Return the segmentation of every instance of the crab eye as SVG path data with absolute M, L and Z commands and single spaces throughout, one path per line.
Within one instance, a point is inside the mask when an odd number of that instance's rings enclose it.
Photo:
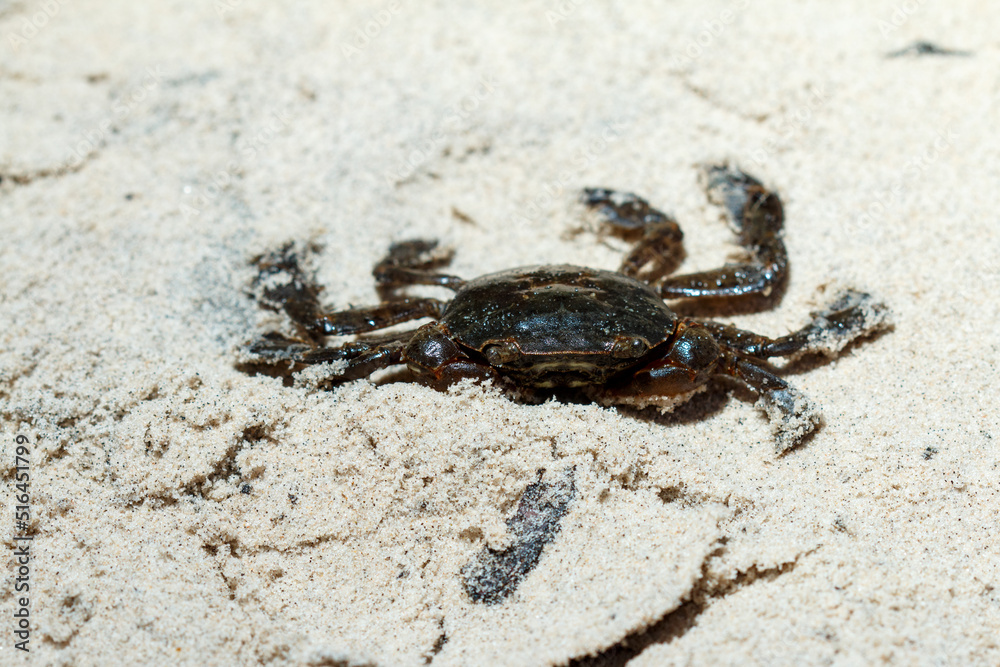
M 643 355 L 648 349 L 648 345 L 642 338 L 626 336 L 617 336 L 610 350 L 611 355 L 617 358 L 636 358 Z
M 508 342 L 501 342 L 503 343 L 488 345 L 483 349 L 483 353 L 490 365 L 495 366 L 499 366 L 517 359 L 521 354 L 519 349 L 514 343 Z

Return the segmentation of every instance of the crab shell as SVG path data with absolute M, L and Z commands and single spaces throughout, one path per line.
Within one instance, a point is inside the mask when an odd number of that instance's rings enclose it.
M 595 385 L 604 383 L 618 374 L 643 365 L 650 358 L 657 356 L 655 349 L 669 342 L 676 329 L 679 320 L 652 288 L 642 282 L 618 273 L 569 265 L 551 265 L 519 268 L 483 276 L 467 283 L 447 306 L 440 321 L 457 344 L 483 357 L 497 371 L 518 383 L 538 387 Z

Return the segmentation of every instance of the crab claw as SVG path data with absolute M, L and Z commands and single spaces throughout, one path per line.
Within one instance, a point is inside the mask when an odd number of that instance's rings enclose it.
M 854 340 L 891 325 L 890 310 L 885 304 L 878 301 L 870 294 L 852 289 L 848 289 L 839 293 L 836 297 L 824 310 L 811 312 L 812 320 L 809 329 L 807 348 L 811 351 L 821 352 L 829 356 L 834 356 Z
M 762 392 L 756 405 L 766 413 L 774 433 L 776 450 L 779 454 L 788 451 L 798 445 L 818 427 L 821 422 L 821 416 L 815 405 L 806 396 L 789 386 Z

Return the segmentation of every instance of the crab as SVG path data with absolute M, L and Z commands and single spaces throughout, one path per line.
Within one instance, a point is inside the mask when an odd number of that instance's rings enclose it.
M 295 374 L 311 364 L 331 364 L 326 381 L 332 384 L 364 378 L 380 369 L 405 363 L 416 379 L 440 391 L 463 380 L 492 382 L 521 392 L 576 387 L 600 403 L 669 409 L 705 388 L 712 379 L 723 375 L 746 384 L 759 395 L 757 403 L 771 421 L 777 451 L 788 451 L 816 429 L 822 419 L 816 406 L 781 377 L 765 360 L 817 352 L 833 356 L 854 340 L 885 326 L 889 309 L 868 294 L 851 288 L 838 294 L 801 329 L 774 339 L 719 322 L 679 316 L 664 300 L 768 295 L 786 281 L 788 262 L 783 238 L 783 209 L 779 196 L 736 167 L 717 165 L 703 168 L 703 183 L 710 200 L 724 209 L 748 255 L 745 260 L 710 271 L 671 276 L 683 256 L 682 233 L 677 222 L 634 194 L 603 188 L 585 188 L 580 201 L 597 215 L 607 230 L 626 238 L 639 238 L 617 272 L 566 264 L 514 268 L 467 281 L 439 271 L 452 258 L 431 240 L 411 240 L 393 244 L 373 272 L 382 303 L 325 313 L 319 301 L 320 288 L 303 272 L 293 245 L 255 259 L 259 269 L 256 296 L 264 306 L 287 313 L 296 333 L 268 332 L 245 347 L 245 360 L 254 365 L 283 366 Z M 435 285 L 455 291 L 451 301 L 409 296 L 400 291 L 410 285 Z M 377 335 L 368 333 L 424 317 L 432 321 L 407 331 Z M 358 335 L 355 340 L 334 346 L 324 346 L 326 337 Z

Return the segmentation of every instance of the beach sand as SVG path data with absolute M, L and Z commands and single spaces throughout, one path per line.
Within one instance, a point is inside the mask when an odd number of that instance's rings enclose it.
M 997 167 L 1000 163 L 1000 18 L 987 2 L 929 3 L 647 2 L 459 3 L 44 2 L 0 1 L 0 469 L 3 473 L 1 537 L 12 553 L 0 595 L 0 664 L 380 665 L 681 664 L 1000 664 L 1000 418 L 997 410 L 1000 302 Z M 433 237 L 456 251 L 450 271 L 465 278 L 520 265 L 566 262 L 614 270 L 628 245 L 596 233 L 575 198 L 583 186 L 609 186 L 638 193 L 677 218 L 685 232 L 684 272 L 718 267 L 740 248 L 697 182 L 699 164 L 737 164 L 781 194 L 791 277 L 771 303 L 687 309 L 775 337 L 801 326 L 842 288 L 867 290 L 890 306 L 894 325 L 829 359 L 805 359 L 788 367 L 786 377 L 821 408 L 825 421 L 814 437 L 782 456 L 751 392 L 720 382 L 672 414 L 568 402 L 518 403 L 494 387 L 463 384 L 438 393 L 391 371 L 325 391 L 245 370 L 236 363 L 247 340 L 287 323 L 251 299 L 252 258 L 290 241 L 317 248 L 308 259 L 330 308 L 377 302 L 370 268 L 395 240 Z M 512 519 L 527 488 L 554 493 L 541 557 L 512 593 L 491 605 L 469 597 L 469 565 L 519 543 Z M 30 598 L 29 654 L 14 648 L 20 598 Z M 15 522 L 20 472 L 30 477 L 28 526 Z M 16 550 L 29 544 L 28 592 L 15 592 Z M 962 53 L 906 51 L 921 39 Z M 17 436 L 24 436 L 28 464 L 17 469 Z M 412 293 L 445 297 L 438 287 Z

